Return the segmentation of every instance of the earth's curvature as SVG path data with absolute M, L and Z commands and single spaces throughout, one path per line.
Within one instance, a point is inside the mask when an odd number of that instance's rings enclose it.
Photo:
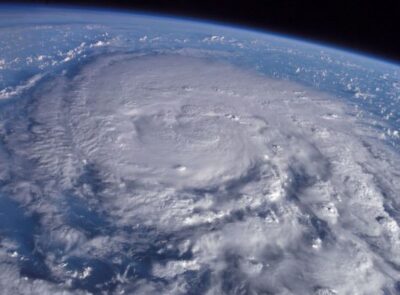
M 342 51 L 268 34 L 178 19 L 100 11 L 2 6 L 0 12 L 0 294 L 319 294 L 400 294 L 400 132 L 400 69 L 397 65 Z

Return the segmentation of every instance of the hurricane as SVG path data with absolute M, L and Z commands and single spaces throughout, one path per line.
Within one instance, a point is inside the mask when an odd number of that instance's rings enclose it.
M 21 8 L 0 7 L 0 284 L 3 294 L 172 294 L 398 294 L 400 290 L 400 181 L 399 132 L 400 66 L 339 50 L 270 34 L 188 20 L 124 13 L 75 9 L 43 8 L 31 13 Z

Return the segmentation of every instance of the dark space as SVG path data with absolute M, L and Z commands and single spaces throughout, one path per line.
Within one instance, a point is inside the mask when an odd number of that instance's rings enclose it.
M 312 41 L 343 47 L 399 62 L 400 58 L 400 1 L 363 1 L 359 0 L 337 1 L 255 0 L 172 0 L 134 0 L 96 1 L 92 0 L 78 1 L 49 1 L 17 1 L 23 3 L 51 5 L 55 4 L 106 8 L 168 14 L 205 19 L 222 22 L 290 35 Z

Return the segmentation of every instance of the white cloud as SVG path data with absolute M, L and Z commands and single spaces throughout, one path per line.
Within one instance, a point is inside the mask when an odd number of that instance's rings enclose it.
M 2 259 L 0 280 L 16 286 L 23 292 L 27 286 L 49 293 L 61 290 L 72 282 L 94 279 L 100 274 L 112 277 L 119 282 L 118 291 L 125 289 L 140 294 L 179 294 L 190 288 L 209 294 L 237 294 L 244 290 L 280 294 L 378 294 L 384 289 L 393 290 L 397 273 L 393 266 L 400 263 L 399 225 L 387 206 L 397 206 L 396 198 L 400 189 L 398 156 L 378 140 L 378 132 L 369 127 L 370 119 L 357 117 L 353 110 L 329 96 L 286 81 L 275 81 L 245 70 L 199 58 L 192 58 L 187 53 L 137 57 L 123 55 L 101 58 L 83 68 L 77 76 L 69 80 L 63 77 L 50 82 L 34 97 L 28 117 L 8 118 L 17 127 L 12 136 L 5 135 L 6 147 L 11 156 L 2 155 L 2 161 L 9 162 L 12 175 L 29 183 L 9 182 L 7 189 L 13 199 L 23 204 L 27 216 L 40 215 L 37 225 L 39 233 L 32 237 L 46 264 L 59 284 L 19 277 L 17 264 L 10 267 L 3 261 L 14 258 L 7 254 Z M 19 246 L 12 243 L 4 246 L 11 254 Z M 71 257 L 78 259 L 77 265 L 67 263 Z

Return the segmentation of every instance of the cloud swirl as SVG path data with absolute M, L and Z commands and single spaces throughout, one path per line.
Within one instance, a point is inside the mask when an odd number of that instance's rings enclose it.
M 32 98 L 3 108 L 0 157 L 1 205 L 6 209 L 1 217 L 0 282 L 6 293 L 62 294 L 71 293 L 160 294 L 396 294 L 399 290 L 400 247 L 398 222 L 400 181 L 398 154 L 384 144 L 372 124 L 376 118 L 357 115 L 357 109 L 342 103 L 333 97 L 291 82 L 271 79 L 251 71 L 203 57 L 192 57 L 179 52 L 139 56 L 132 54 L 114 54 L 101 56 L 83 67 L 76 73 L 48 79 L 35 89 Z

